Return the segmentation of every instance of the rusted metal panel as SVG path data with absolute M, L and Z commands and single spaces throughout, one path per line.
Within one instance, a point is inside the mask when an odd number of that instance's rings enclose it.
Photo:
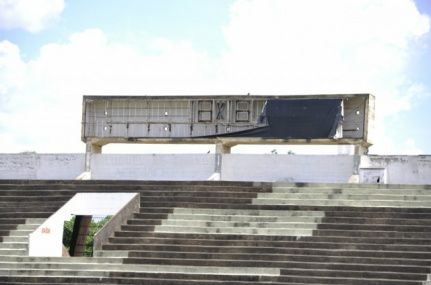
M 364 127 L 365 109 L 366 101 L 362 98 L 349 98 L 343 101 L 344 105 L 344 109 L 343 132 L 343 138 L 364 138 Z

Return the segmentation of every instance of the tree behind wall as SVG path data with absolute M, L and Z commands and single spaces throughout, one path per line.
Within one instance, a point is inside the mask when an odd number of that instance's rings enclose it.
M 108 216 L 104 217 L 93 217 L 92 221 L 91 221 L 89 230 L 86 241 L 84 256 L 92 257 L 93 253 L 94 235 L 109 221 L 112 216 Z M 69 252 L 70 248 L 73 231 L 75 220 L 74 216 L 70 221 L 65 221 L 63 231 L 63 243 Z

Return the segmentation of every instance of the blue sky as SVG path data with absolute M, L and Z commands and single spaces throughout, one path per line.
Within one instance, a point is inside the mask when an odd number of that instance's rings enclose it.
M 273 1 L 269 0 L 218 0 L 156 1 L 134 0 L 114 1 L 76 0 L 72 1 L 54 0 L 0 0 L 0 152 L 11 153 L 28 150 L 40 153 L 71 152 L 85 152 L 85 146 L 80 140 L 82 95 L 156 95 L 269 94 L 292 94 L 371 93 L 376 96 L 376 121 L 374 145 L 369 151 L 375 154 L 431 154 L 431 34 L 430 30 L 431 0 L 384 0 L 380 1 L 310 0 Z M 106 152 L 207 152 L 208 146 L 178 148 L 146 146 L 108 146 Z M 301 146 L 276 146 L 280 153 L 292 149 L 298 153 L 338 153 L 334 148 L 305 148 Z M 258 152 L 269 153 L 273 146 L 261 147 L 237 147 L 236 152 Z

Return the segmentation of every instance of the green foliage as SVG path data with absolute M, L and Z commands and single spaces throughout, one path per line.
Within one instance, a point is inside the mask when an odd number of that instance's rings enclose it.
M 107 216 L 102 220 L 97 222 L 93 220 L 91 222 L 89 231 L 87 237 L 85 251 L 84 256 L 91 256 L 93 255 L 94 235 L 109 221 L 112 216 Z
M 286 153 L 289 155 L 296 155 L 294 154 L 296 153 L 291 150 L 290 150 Z
M 64 222 L 63 233 L 63 244 L 67 249 L 68 253 L 70 250 L 71 240 L 73 232 L 73 228 L 75 220 L 75 215 L 70 221 L 66 221 Z
M 92 220 L 90 224 L 89 231 L 87 236 L 84 254 L 84 256 L 92 256 L 93 254 L 94 235 L 109 221 L 112 216 L 106 216 L 105 218 L 99 221 Z M 75 221 L 75 217 L 73 217 L 70 221 L 66 221 L 64 224 L 63 233 L 63 243 L 64 245 L 67 249 L 69 252 L 70 248 L 73 231 Z

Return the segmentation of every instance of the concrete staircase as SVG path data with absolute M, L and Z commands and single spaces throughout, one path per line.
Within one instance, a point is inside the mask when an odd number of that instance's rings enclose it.
M 416 285 L 430 284 L 431 264 L 431 186 L 387 185 L 262 183 L 228 182 L 85 181 L 5 181 L 0 181 L 0 284 L 268 284 L 331 284 Z M 109 240 L 92 258 L 36 258 L 27 256 L 27 234 L 75 194 L 76 192 L 138 192 L 141 196 L 141 208 Z

